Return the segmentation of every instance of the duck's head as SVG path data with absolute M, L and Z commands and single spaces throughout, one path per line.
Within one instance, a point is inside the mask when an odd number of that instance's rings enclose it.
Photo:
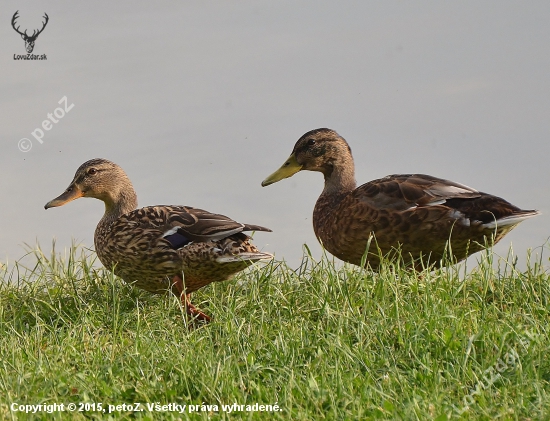
M 268 177 L 262 182 L 262 186 L 267 186 L 281 180 L 292 176 L 296 173 L 302 170 L 316 171 L 321 172 L 325 175 L 325 179 L 329 178 L 336 166 L 344 166 L 349 165 L 353 166 L 353 162 L 350 148 L 346 141 L 336 131 L 326 128 L 320 128 L 306 133 L 297 141 L 291 155 L 279 169 Z
M 61 206 L 80 197 L 91 197 L 104 201 L 108 210 L 122 200 L 135 199 L 135 193 L 132 185 L 125 172 L 116 164 L 105 159 L 98 158 L 87 161 L 78 168 L 72 181 L 67 189 L 59 196 L 49 202 L 45 205 L 45 209 Z

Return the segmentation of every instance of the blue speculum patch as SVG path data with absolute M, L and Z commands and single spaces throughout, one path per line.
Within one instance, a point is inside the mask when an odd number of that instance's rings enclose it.
M 164 238 L 169 241 L 173 249 L 178 249 L 187 245 L 192 241 L 179 232 L 175 233 L 164 237 Z

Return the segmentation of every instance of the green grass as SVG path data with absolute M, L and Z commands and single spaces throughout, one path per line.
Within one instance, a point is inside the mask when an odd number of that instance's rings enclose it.
M 294 420 L 425 419 L 538 420 L 550 419 L 550 279 L 541 257 L 521 271 L 503 261 L 497 265 L 491 252 L 479 255 L 479 266 L 468 272 L 463 265 L 433 272 L 409 273 L 396 264 L 385 264 L 380 274 L 372 274 L 353 266 L 335 266 L 327 256 L 317 263 L 306 253 L 299 271 L 292 271 L 282 261 L 246 271 L 232 281 L 210 286 L 193 295 L 193 303 L 213 317 L 212 323 L 198 327 L 189 325 L 176 298 L 168 296 L 154 296 L 128 286 L 99 266 L 92 252 L 75 248 L 64 258 L 35 251 L 35 265 L 25 270 L 20 264 L 0 269 L 0 419 L 290 419 Z M 39 412 L 33 415 L 10 411 L 11 404 L 101 403 L 104 407 L 141 402 L 144 412 Z M 145 403 L 201 405 L 219 405 L 220 412 L 148 412 Z M 222 412 L 221 404 L 279 404 L 280 412 Z

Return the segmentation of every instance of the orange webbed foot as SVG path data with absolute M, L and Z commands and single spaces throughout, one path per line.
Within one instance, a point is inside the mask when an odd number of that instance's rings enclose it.
M 185 309 L 187 314 L 194 320 L 205 322 L 210 322 L 212 318 L 199 310 L 191 303 L 190 298 L 191 293 L 185 295 L 183 280 L 181 276 L 175 275 L 173 279 L 173 292 L 180 298 L 183 305 Z

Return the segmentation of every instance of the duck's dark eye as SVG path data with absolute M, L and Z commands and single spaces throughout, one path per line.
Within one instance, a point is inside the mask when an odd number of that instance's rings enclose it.
M 88 170 L 88 174 L 91 175 L 93 175 L 97 173 L 97 170 L 94 168 L 92 168 Z
M 310 146 L 314 145 L 316 143 L 315 139 L 308 139 L 307 141 L 307 145 Z

